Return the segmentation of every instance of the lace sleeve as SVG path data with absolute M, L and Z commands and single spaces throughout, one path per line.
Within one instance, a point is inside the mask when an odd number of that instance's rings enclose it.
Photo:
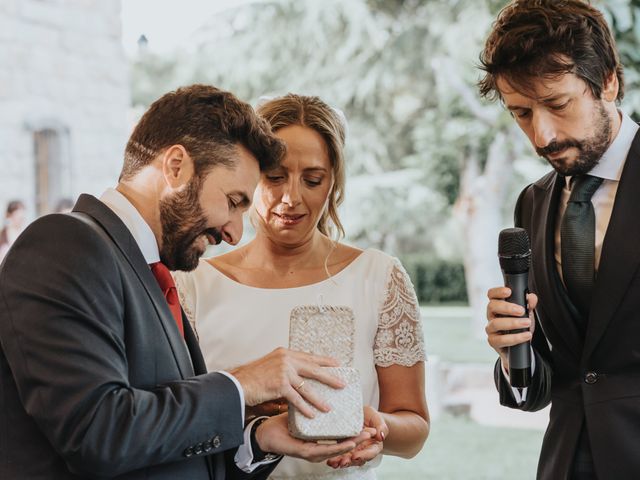
M 198 338 L 198 335 L 195 318 L 195 286 L 193 282 L 192 274 L 183 272 L 172 272 L 172 273 L 178 294 L 180 304 L 197 338 Z
M 394 364 L 405 366 L 411 366 L 420 361 L 426 361 L 420 311 L 416 295 L 410 278 L 400 263 L 396 258 L 388 273 L 378 320 L 378 328 L 374 343 L 374 359 L 377 366 L 387 367 Z

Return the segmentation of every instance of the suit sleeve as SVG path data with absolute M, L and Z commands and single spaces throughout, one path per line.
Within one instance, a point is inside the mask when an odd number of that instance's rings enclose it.
M 551 389 L 553 372 L 550 361 L 550 352 L 546 339 L 536 317 L 536 326 L 532 342 L 532 348 L 535 359 L 536 368 L 531 380 L 531 384 L 527 390 L 527 396 L 525 402 L 518 404 L 515 400 L 512 392 L 512 388 L 503 374 L 500 359 L 497 360 L 494 369 L 494 380 L 499 393 L 500 404 L 506 407 L 518 409 L 525 411 L 537 411 L 547 406 L 551 400 Z
M 242 424 L 239 394 L 233 382 L 222 375 L 214 373 L 136 389 L 129 382 L 128 360 L 136 356 L 136 350 L 128 351 L 124 340 L 127 334 L 123 283 L 120 268 L 110 245 L 92 228 L 69 216 L 53 215 L 37 220 L 20 237 L 0 270 L 0 341 L 14 377 L 22 405 L 73 473 L 84 476 L 111 477 L 144 467 L 182 460 L 191 455 L 212 454 L 237 447 L 242 441 Z
M 532 348 L 535 359 L 536 368 L 532 378 L 531 384 L 528 388 L 526 400 L 519 405 L 513 396 L 512 389 L 502 372 L 500 358 L 496 363 L 494 369 L 494 380 L 499 393 L 500 404 L 512 408 L 528 411 L 537 411 L 547 406 L 551 400 L 551 389 L 553 372 L 552 367 L 550 349 L 536 313 L 534 334 L 532 340 Z M 516 227 L 525 228 L 531 239 L 530 223 L 532 207 L 532 185 L 528 185 L 520 194 L 515 206 L 514 221 Z

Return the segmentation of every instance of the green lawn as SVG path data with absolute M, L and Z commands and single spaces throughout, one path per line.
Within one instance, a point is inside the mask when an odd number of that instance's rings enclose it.
M 432 424 L 432 430 L 423 450 L 414 459 L 406 460 L 401 458 L 386 456 L 377 471 L 380 480 L 521 480 L 534 480 L 543 431 L 501 428 L 481 426 L 464 418 L 443 414 Z
M 543 435 L 543 431 L 512 428 L 492 427 L 477 424 L 466 417 L 443 413 L 433 421 L 430 435 L 422 452 L 410 460 L 386 456 L 378 470 L 378 477 L 382 480 L 529 480 L 535 478 L 537 462 Z M 484 339 L 474 338 L 471 330 L 468 309 L 456 307 L 423 307 L 425 343 L 428 355 L 436 355 L 443 362 L 485 364 L 489 370 L 497 356 Z
M 468 316 L 470 312 L 468 308 L 460 307 L 421 307 L 427 355 L 436 355 L 443 360 L 456 363 L 482 363 L 493 364 L 497 358 L 497 354 L 488 344 L 485 338 L 479 339 L 472 335 L 471 322 Z

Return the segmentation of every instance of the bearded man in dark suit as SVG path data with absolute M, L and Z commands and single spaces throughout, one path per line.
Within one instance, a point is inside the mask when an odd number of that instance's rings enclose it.
M 529 411 L 538 410 L 551 403 L 550 419 L 539 460 L 538 479 L 636 479 L 640 474 L 640 381 L 640 283 L 637 271 L 640 264 L 640 138 L 637 124 L 616 108 L 624 93 L 623 73 L 613 37 L 600 11 L 581 1 L 524 0 L 511 2 L 500 14 L 488 38 L 481 59 L 485 75 L 480 84 L 481 94 L 498 96 L 541 156 L 555 169 L 524 189 L 516 205 L 515 224 L 526 229 L 532 242 L 529 306 L 533 314 L 528 318 L 517 318 L 525 310 L 506 301 L 511 292 L 505 287 L 489 290 L 487 337 L 500 356 L 494 373 L 502 405 Z M 530 387 L 523 389 L 510 388 L 507 348 L 532 339 L 533 375 Z M 523 333 L 508 333 L 523 327 L 530 330 Z
M 318 367 L 336 364 L 332 360 L 280 349 L 252 363 L 228 372 L 207 373 L 195 336 L 181 311 L 169 270 L 193 270 L 206 247 L 224 241 L 235 245 L 242 235 L 242 214 L 249 206 L 261 171 L 277 165 L 285 148 L 250 106 L 230 94 L 210 86 L 194 85 L 169 93 L 153 103 L 138 123 L 127 144 L 123 169 L 117 187 L 106 191 L 99 199 L 83 194 L 70 214 L 55 214 L 38 219 L 17 239 L 0 269 L 0 479 L 69 479 L 92 478 L 146 479 L 179 479 L 266 478 L 282 453 L 319 461 L 348 451 L 370 434 L 331 446 L 306 443 L 287 436 L 286 414 L 245 424 L 244 406 L 284 397 L 310 415 L 309 402 L 322 409 L 327 409 L 310 388 L 303 388 L 305 376 L 338 387 L 341 383 Z

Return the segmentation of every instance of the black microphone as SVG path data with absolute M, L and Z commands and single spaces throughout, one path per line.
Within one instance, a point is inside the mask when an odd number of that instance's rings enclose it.
M 511 296 L 505 301 L 521 305 L 526 311 L 521 317 L 526 319 L 529 314 L 527 307 L 526 295 L 528 291 L 528 276 L 531 255 L 530 244 L 527 232 L 521 228 L 509 228 L 501 231 L 499 235 L 498 255 L 505 286 L 511 289 Z M 524 388 L 529 386 L 531 382 L 531 355 L 530 342 L 528 341 L 508 348 L 510 385 L 514 387 Z M 509 330 L 508 333 L 514 333 L 527 332 L 528 328 Z

